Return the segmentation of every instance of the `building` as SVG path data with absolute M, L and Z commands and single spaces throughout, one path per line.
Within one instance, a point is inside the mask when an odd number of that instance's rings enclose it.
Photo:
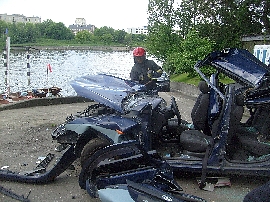
M 75 23 L 77 25 L 86 25 L 86 20 L 83 18 L 76 18 Z
M 144 27 L 133 28 L 129 28 L 127 29 L 127 33 L 132 34 L 147 34 L 148 32 L 147 26 L 142 26 Z
M 248 50 L 252 53 L 254 49 L 254 46 L 257 45 L 270 45 L 270 35 L 257 35 L 253 36 L 254 35 L 250 36 L 243 36 L 241 39 L 243 47 L 243 48 Z
M 254 54 L 255 58 L 256 57 L 262 62 L 267 65 L 270 65 L 270 35 L 253 35 L 249 36 L 244 36 L 241 38 L 242 44 L 244 49 L 246 49 L 250 52 Z
M 95 29 L 95 26 L 93 25 L 89 25 L 91 24 L 87 25 L 86 22 L 87 21 L 83 18 L 76 18 L 75 23 L 76 24 L 71 25 L 70 24 L 68 28 L 76 35 L 79 31 L 83 31 L 85 30 L 91 33 L 93 33 Z
M 253 53 L 256 58 L 257 58 L 262 62 L 267 65 L 270 65 L 270 45 L 255 45 L 254 48 L 254 53 Z
M 0 20 L 4 21 L 8 23 L 41 23 L 41 18 L 39 17 L 27 17 L 23 15 L 19 14 L 14 14 L 10 15 L 6 14 L 0 14 Z

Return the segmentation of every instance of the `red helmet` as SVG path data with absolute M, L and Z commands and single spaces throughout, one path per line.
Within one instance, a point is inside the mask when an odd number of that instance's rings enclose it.
M 133 56 L 137 57 L 140 56 L 145 56 L 146 51 L 144 51 L 146 50 L 141 47 L 138 47 L 134 49 L 133 52 Z

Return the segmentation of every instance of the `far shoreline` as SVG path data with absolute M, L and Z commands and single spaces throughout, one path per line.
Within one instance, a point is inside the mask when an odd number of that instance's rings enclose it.
M 74 46 L 70 45 L 64 46 L 39 46 L 34 45 L 32 46 L 11 46 L 10 49 L 14 51 L 31 51 L 50 50 L 84 50 L 101 51 L 129 51 L 133 50 L 133 47 L 127 46 Z

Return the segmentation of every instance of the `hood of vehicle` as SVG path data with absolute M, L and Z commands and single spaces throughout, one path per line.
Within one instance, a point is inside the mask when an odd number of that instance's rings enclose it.
M 143 91 L 146 87 L 143 85 L 138 85 L 132 81 L 119 78 L 110 75 L 100 74 L 95 75 L 90 75 L 84 76 L 77 78 L 70 83 L 78 95 L 95 101 L 101 103 L 118 111 L 123 113 L 122 104 L 121 106 L 122 101 L 126 96 L 132 92 Z
M 244 49 L 230 48 L 231 49 L 226 49 L 222 51 L 217 51 L 213 52 L 206 56 L 204 60 L 200 61 L 197 65 L 197 67 L 205 66 L 206 65 L 210 65 L 234 80 L 243 85 L 250 86 L 256 88 L 260 86 L 266 75 L 270 75 L 270 69 L 263 63 L 252 54 L 248 51 Z

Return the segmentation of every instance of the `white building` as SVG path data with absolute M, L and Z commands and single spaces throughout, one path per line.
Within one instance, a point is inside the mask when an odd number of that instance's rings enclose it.
M 77 25 L 81 25 L 79 26 L 86 25 L 86 20 L 83 18 L 76 18 L 75 23 Z
M 148 32 L 147 26 L 142 26 L 144 27 L 131 28 L 127 28 L 127 33 L 132 34 L 147 34 Z
M 95 26 L 93 25 L 89 25 L 91 24 L 87 25 L 86 22 L 87 21 L 83 18 L 76 18 L 75 23 L 76 24 L 71 25 L 70 24 L 68 28 L 76 35 L 78 32 L 83 31 L 84 31 L 84 30 L 89 32 L 92 33 L 94 32 L 95 28 Z
M 20 23 L 18 22 L 23 23 L 41 23 L 41 18 L 39 17 L 27 17 L 23 15 L 19 14 L 14 14 L 10 15 L 6 14 L 0 14 L 0 20 L 4 21 L 8 23 Z
M 269 65 L 270 63 L 270 45 L 255 45 L 254 48 L 254 56 L 256 57 L 262 62 L 267 65 Z

